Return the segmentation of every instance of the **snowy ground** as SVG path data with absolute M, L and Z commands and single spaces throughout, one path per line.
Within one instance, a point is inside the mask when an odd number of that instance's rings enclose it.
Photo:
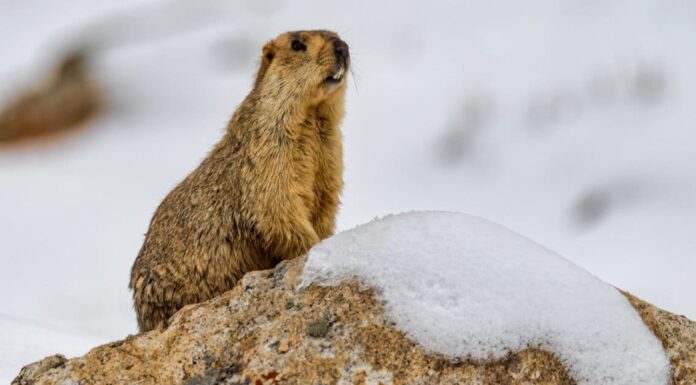
M 117 2 L 74 0 L 67 2 L 0 0 L 0 97 L 1 102 L 47 65 L 49 59 L 73 39 L 99 37 L 112 45 L 98 57 L 98 71 L 112 100 L 112 110 L 80 134 L 62 142 L 0 153 L 0 311 L 2 318 L 0 358 L 0 382 L 13 378 L 21 364 L 55 351 L 81 355 L 90 344 L 120 338 L 136 330 L 127 284 L 129 272 L 154 209 L 168 191 L 200 161 L 218 137 L 235 107 L 249 90 L 258 52 L 264 41 L 287 29 L 334 28 L 350 44 L 355 76 L 350 89 L 345 124 L 346 187 L 338 226 L 344 230 L 386 213 L 432 209 L 467 212 L 498 222 L 551 248 L 607 282 L 627 290 L 659 306 L 696 319 L 696 236 L 696 168 L 695 133 L 696 59 L 692 38 L 696 32 L 696 2 L 685 0 L 606 1 L 556 0 L 427 2 L 405 5 L 402 1 L 333 3 L 325 1 L 206 1 L 213 10 L 188 9 L 201 2 Z

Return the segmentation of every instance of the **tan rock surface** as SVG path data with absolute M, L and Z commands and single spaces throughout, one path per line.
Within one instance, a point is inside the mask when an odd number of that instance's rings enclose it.
M 392 328 L 381 307 L 370 290 L 361 291 L 356 282 L 347 282 L 335 288 L 312 287 L 299 292 L 295 288 L 304 261 L 300 259 L 281 264 L 276 269 L 248 274 L 235 289 L 206 303 L 188 306 L 174 316 L 171 326 L 166 331 L 153 331 L 94 348 L 84 356 L 68 360 L 57 354 L 24 368 L 12 384 L 61 384 L 183 384 L 187 385 L 354 384 L 366 385 L 417 384 L 574 384 L 560 362 L 551 354 L 535 349 L 514 353 L 502 360 L 487 362 L 453 362 L 425 352 Z M 673 364 L 673 384 L 678 385 L 696 385 L 696 323 L 656 308 L 627 294 L 628 298 L 663 344 Z

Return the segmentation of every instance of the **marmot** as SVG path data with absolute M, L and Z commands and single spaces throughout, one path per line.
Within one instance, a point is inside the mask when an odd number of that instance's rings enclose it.
M 154 214 L 143 245 L 132 269 L 130 282 L 140 331 L 166 327 L 170 316 L 185 305 L 204 301 L 233 288 L 238 280 L 248 271 L 272 268 L 282 259 L 291 259 L 303 254 L 320 240 L 332 235 L 342 184 L 342 146 L 339 125 L 343 117 L 347 72 L 350 62 L 348 45 L 334 32 L 319 30 L 284 33 L 264 46 L 253 89 L 234 113 L 223 137 L 199 166 L 165 198 Z
M 92 77 L 89 68 L 86 52 L 80 48 L 68 53 L 62 60 L 52 77 L 45 83 L 27 92 L 16 99 L 0 112 L 0 142 L 10 142 L 22 139 L 61 132 L 78 126 L 96 114 L 102 108 L 102 98 L 100 89 Z

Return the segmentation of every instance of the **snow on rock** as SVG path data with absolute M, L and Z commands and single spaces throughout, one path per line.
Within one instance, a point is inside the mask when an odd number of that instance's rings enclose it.
M 418 212 L 389 216 L 341 233 L 320 243 L 311 250 L 302 277 L 302 288 L 314 283 L 331 286 L 356 276 L 367 285 L 376 289 L 396 327 L 428 350 L 449 356 L 473 359 L 499 358 L 530 346 L 549 350 L 557 355 L 579 384 L 668 384 L 670 376 L 669 363 L 659 341 L 648 329 L 623 295 L 617 290 L 555 253 L 505 228 L 474 216 L 440 212 Z

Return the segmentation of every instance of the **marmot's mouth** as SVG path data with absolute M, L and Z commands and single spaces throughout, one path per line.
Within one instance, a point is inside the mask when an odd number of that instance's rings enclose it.
M 341 82 L 345 73 L 345 66 L 341 65 L 338 69 L 333 75 L 329 76 L 325 79 L 325 83 L 332 84 L 337 84 Z

